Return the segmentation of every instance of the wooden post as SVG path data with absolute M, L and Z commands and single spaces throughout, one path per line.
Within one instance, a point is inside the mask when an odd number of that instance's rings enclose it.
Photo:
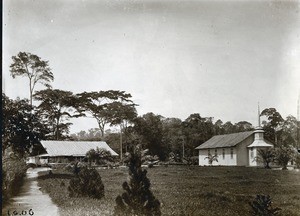
M 182 156 L 184 160 L 185 154 L 185 140 L 183 136 L 183 147 L 182 145 L 183 150 L 183 154 L 182 155 L 184 156 Z

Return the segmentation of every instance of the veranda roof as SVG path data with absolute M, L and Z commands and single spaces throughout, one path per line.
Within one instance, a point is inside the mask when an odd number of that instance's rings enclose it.
M 41 143 L 47 152 L 48 155 L 53 157 L 54 156 L 85 156 L 87 151 L 91 150 L 90 149 L 103 148 L 109 151 L 110 151 L 113 156 L 118 156 L 118 154 L 110 148 L 106 142 L 102 141 L 64 141 L 46 140 L 48 141 L 42 140 Z
M 199 146 L 195 148 L 197 149 L 205 149 L 218 148 L 231 147 L 235 146 L 247 138 L 255 132 L 253 131 L 246 131 L 248 132 L 231 133 L 233 134 L 218 135 L 214 136 L 210 139 Z

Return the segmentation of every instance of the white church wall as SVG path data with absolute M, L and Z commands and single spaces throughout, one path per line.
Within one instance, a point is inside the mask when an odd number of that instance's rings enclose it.
M 215 166 L 221 165 L 222 166 L 233 166 L 237 165 L 237 156 L 236 154 L 237 152 L 235 147 L 231 148 L 225 148 L 207 149 L 199 150 L 199 165 L 202 166 L 206 166 L 210 165 L 209 162 L 209 160 L 205 157 L 208 157 L 209 153 L 212 155 L 218 154 L 218 162 L 216 161 L 214 161 L 212 165 Z

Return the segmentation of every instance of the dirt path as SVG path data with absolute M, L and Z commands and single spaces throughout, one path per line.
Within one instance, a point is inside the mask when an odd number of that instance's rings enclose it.
M 49 170 L 49 168 L 37 168 L 33 169 L 29 168 L 27 171 L 25 181 L 18 195 L 11 199 L 11 203 L 2 210 L 2 215 L 17 215 L 23 215 L 46 216 L 59 216 L 58 208 L 52 201 L 48 194 L 43 193 L 40 191 L 40 187 L 38 187 L 36 177 L 38 176 L 38 172 L 42 171 Z

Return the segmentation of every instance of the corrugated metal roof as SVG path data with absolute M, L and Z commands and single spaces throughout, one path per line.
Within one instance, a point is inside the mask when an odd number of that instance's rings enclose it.
M 109 151 L 110 151 L 113 156 L 117 156 L 118 154 L 109 147 L 106 142 L 102 141 L 61 141 L 49 140 L 45 141 L 41 141 L 41 143 L 46 150 L 50 157 L 51 156 L 85 156 L 86 152 L 90 150 L 90 149 L 103 148 Z
M 235 146 L 239 143 L 244 140 L 248 137 L 254 133 L 254 131 L 248 131 L 246 132 L 242 132 L 229 134 L 223 135 L 218 135 L 214 136 L 210 139 L 196 148 L 197 149 L 207 149 L 214 148 L 231 147 Z

